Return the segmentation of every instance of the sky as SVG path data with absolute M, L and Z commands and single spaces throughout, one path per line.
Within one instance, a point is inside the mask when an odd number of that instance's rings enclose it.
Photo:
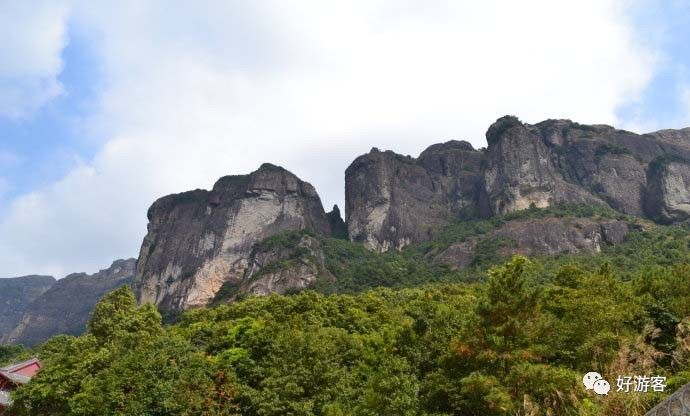
M 454 139 L 469 140 L 476 148 L 485 146 L 484 132 L 498 117 L 511 113 L 532 124 L 547 118 L 567 118 L 584 123 L 603 123 L 638 132 L 690 126 L 690 0 L 469 1 L 353 0 L 160 1 L 0 0 L 0 278 L 41 273 L 61 277 L 72 272 L 93 272 L 106 267 L 116 258 L 136 257 L 146 230 L 146 210 L 155 199 L 167 194 L 198 188 L 209 189 L 220 175 L 250 173 L 265 161 L 281 165 L 315 186 L 327 210 L 344 200 L 344 170 L 355 157 L 377 147 L 415 156 L 431 144 Z

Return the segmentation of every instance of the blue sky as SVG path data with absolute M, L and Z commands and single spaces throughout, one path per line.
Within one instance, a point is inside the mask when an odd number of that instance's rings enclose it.
M 415 155 L 428 145 L 453 138 L 470 140 L 477 148 L 484 145 L 483 133 L 493 120 L 509 112 L 529 122 L 565 117 L 588 123 L 606 123 L 640 132 L 690 126 L 690 1 L 578 1 L 474 2 L 356 1 L 349 4 L 325 1 L 202 1 L 190 7 L 181 2 L 124 1 L 114 9 L 106 3 L 78 1 L 11 2 L 0 15 L 0 35 L 7 40 L 0 48 L 0 123 L 0 278 L 32 273 L 64 274 L 107 267 L 114 258 L 135 256 L 146 229 L 145 210 L 152 201 L 165 194 L 195 188 L 209 188 L 220 175 L 250 172 L 265 161 L 281 164 L 316 186 L 326 207 L 343 201 L 343 172 L 351 160 L 375 146 Z
M 92 106 L 98 105 L 98 90 L 103 81 L 99 72 L 99 63 L 87 38 L 71 27 L 68 33 L 69 42 L 60 54 L 64 66 L 56 78 L 63 86 L 64 92 L 33 113 L 19 118 L 0 117 L 0 135 L 3 139 L 0 145 L 0 154 L 5 155 L 4 164 L 0 158 L 2 172 L 8 184 L 1 200 L 5 203 L 20 194 L 43 187 L 65 175 L 77 163 L 91 159 L 103 141 L 84 130 L 83 119 L 87 117 Z
M 657 3 L 648 3 L 646 7 L 641 7 L 635 11 L 634 20 L 637 29 L 647 34 L 648 38 L 656 42 L 659 51 L 662 55 L 661 64 L 651 80 L 645 87 L 639 100 L 622 105 L 617 112 L 618 116 L 623 124 L 639 123 L 644 126 L 670 128 L 687 127 L 690 123 L 686 88 L 690 87 L 690 1 L 669 1 Z

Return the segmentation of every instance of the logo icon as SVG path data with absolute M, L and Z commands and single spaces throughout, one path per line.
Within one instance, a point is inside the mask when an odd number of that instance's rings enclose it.
M 603 379 L 603 378 L 599 373 L 595 372 L 589 372 L 583 376 L 582 380 L 584 385 L 587 390 L 594 390 L 595 393 L 599 395 L 607 395 L 611 388 L 609 382 Z
M 603 395 L 607 395 L 611 388 L 609 382 L 603 379 L 596 381 L 593 386 L 593 389 L 596 394 Z
M 599 380 L 602 380 L 603 378 L 599 373 L 595 372 L 590 372 L 586 374 L 585 374 L 583 378 L 583 383 L 586 389 L 589 390 L 593 390 L 594 386 L 594 383 Z

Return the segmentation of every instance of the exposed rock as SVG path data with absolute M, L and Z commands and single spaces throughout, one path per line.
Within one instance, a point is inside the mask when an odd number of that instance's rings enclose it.
M 654 162 L 649 172 L 649 192 L 646 202 L 647 212 L 658 221 L 666 223 L 681 221 L 690 218 L 690 164 L 677 158 L 666 159 L 662 158 Z
M 667 129 L 647 134 L 646 136 L 650 136 L 657 139 L 664 141 L 666 143 L 672 144 L 681 143 L 690 144 L 690 127 L 686 128 L 680 129 Z
M 616 220 L 608 220 L 600 221 L 584 218 L 544 218 L 533 220 L 508 222 L 494 233 L 494 237 L 505 238 L 515 242 L 517 246 L 502 250 L 504 254 L 549 255 L 562 253 L 573 254 L 584 252 L 599 253 L 604 244 L 617 244 L 623 242 L 629 231 L 627 223 Z
M 4 343 L 12 329 L 21 321 L 22 317 L 33 301 L 47 291 L 55 282 L 55 278 L 48 276 L 38 276 L 34 275 L 14 278 L 4 278 L 0 279 L 0 343 Z
M 341 215 L 340 208 L 335 204 L 331 212 L 327 213 L 327 217 L 330 227 L 331 234 L 333 237 L 347 239 L 348 233 L 347 226 Z
M 418 163 L 424 167 L 438 185 L 437 189 L 441 194 L 452 216 L 473 216 L 477 214 L 484 201 L 480 200 L 482 193 L 481 173 L 483 156 L 482 152 L 475 150 L 469 142 L 452 140 L 447 142 L 430 146 L 419 155 Z
M 81 273 L 72 274 L 56 282 L 44 293 L 33 301 L 24 314 L 20 322 L 6 338 L 6 342 L 34 346 L 57 334 L 80 335 L 84 332 L 93 308 L 103 295 L 119 287 L 127 284 L 131 284 L 135 270 L 136 264 L 136 259 L 116 260 L 109 268 L 92 275 Z
M 207 305 L 224 286 L 242 293 L 279 292 L 301 287 L 317 275 L 318 263 L 283 263 L 281 253 L 256 254 L 254 244 L 286 230 L 312 229 L 316 235 L 346 237 L 375 251 L 384 251 L 431 239 L 442 228 L 457 219 L 495 216 L 535 206 L 544 208 L 564 203 L 578 203 L 608 207 L 630 215 L 646 216 L 669 222 L 687 219 L 689 201 L 687 165 L 678 161 L 654 170 L 658 160 L 671 156 L 690 161 L 690 130 L 668 130 L 640 135 L 603 125 L 583 125 L 567 120 L 548 120 L 531 126 L 511 115 L 498 119 L 487 131 L 488 149 L 476 150 L 467 142 L 453 141 L 430 146 L 416 158 L 374 149 L 354 160 L 346 171 L 346 231 L 338 207 L 326 215 L 313 188 L 284 169 L 266 164 L 250 175 L 221 178 L 211 191 L 198 190 L 161 198 L 149 209 L 149 231 L 143 242 L 134 287 L 140 302 L 152 302 L 168 310 Z M 514 240 L 520 249 L 535 253 L 597 251 L 603 241 L 621 240 L 628 230 L 617 224 L 550 224 L 547 220 L 544 225 L 524 225 L 512 235 L 510 226 L 496 232 L 495 238 Z M 476 241 L 449 248 L 460 262 L 467 260 Z M 285 267 L 267 272 L 261 256 L 280 261 Z M 259 282 L 256 270 L 268 276 Z
M 433 258 L 436 262 L 448 265 L 454 269 L 462 269 L 470 266 L 475 255 L 477 239 L 472 239 L 472 240 L 455 243 Z
M 586 218 L 558 217 L 547 218 L 509 221 L 499 228 L 479 238 L 453 244 L 435 257 L 436 261 L 447 264 L 456 269 L 464 268 L 472 264 L 473 260 L 478 253 L 480 241 L 499 240 L 506 242 L 497 250 L 497 254 L 504 256 L 517 254 L 533 256 L 538 255 L 551 255 L 563 253 L 573 254 L 582 253 L 599 253 L 603 246 L 609 244 L 619 244 L 623 242 L 631 229 L 626 221 L 607 219 L 598 220 Z
M 275 293 L 282 294 L 306 288 L 318 279 L 332 280 L 333 276 L 326 270 L 322 245 L 318 238 L 304 233 L 280 234 L 279 236 L 286 241 L 275 242 L 270 238 L 259 243 L 254 246 L 248 260 L 249 265 L 242 280 L 238 282 L 232 281 L 226 282 L 215 298 L 215 302 L 232 300 L 246 296 L 263 296 Z
M 209 304 L 224 283 L 241 284 L 250 265 L 249 258 L 254 244 L 266 238 L 286 230 L 309 229 L 320 235 L 330 235 L 329 223 L 314 187 L 282 168 L 267 163 L 249 175 L 224 177 L 218 180 L 211 191 L 198 190 L 165 197 L 155 202 L 149 210 L 148 233 L 142 244 L 134 286 L 139 302 L 151 302 L 165 309 L 183 309 Z
M 489 145 L 487 152 L 487 163 L 483 173 L 485 190 L 489 201 L 490 215 L 496 215 L 526 209 L 533 205 L 539 208 L 543 208 L 565 202 L 584 203 L 602 205 L 602 201 L 576 186 L 567 182 L 558 171 L 552 157 L 551 151 L 538 129 L 524 124 L 512 116 L 505 116 L 492 125 L 487 132 L 487 141 Z M 555 138 L 550 139 L 556 143 L 564 141 L 561 137 Z
M 623 221 L 605 221 L 600 223 L 603 240 L 609 245 L 620 244 L 624 242 L 627 236 L 630 231 L 631 227 L 627 222 Z
M 490 127 L 487 133 L 487 167 L 484 172 L 486 189 L 492 214 L 500 214 L 525 208 L 532 203 L 541 208 L 564 202 L 580 202 L 592 204 L 604 204 L 627 214 L 640 216 L 644 214 L 647 188 L 647 172 L 651 163 L 658 158 L 672 155 L 685 158 L 690 152 L 690 132 L 683 130 L 674 131 L 670 130 L 641 135 L 602 125 L 586 126 L 566 120 L 549 120 L 533 125 L 521 123 L 516 117 L 507 116 L 500 119 Z
M 547 120 L 534 125 L 523 123 L 514 116 L 504 116 L 490 126 L 486 135 L 488 149 L 477 151 L 467 142 L 455 141 L 430 146 L 416 159 L 374 149 L 369 154 L 358 157 L 346 171 L 346 211 L 350 240 L 363 243 L 370 249 L 383 251 L 430 239 L 437 230 L 452 220 L 480 216 L 489 217 L 526 209 L 532 206 L 543 208 L 566 203 L 606 206 L 629 215 L 644 216 L 663 222 L 683 221 L 688 218 L 690 200 L 687 176 L 687 161 L 668 164 L 662 169 L 653 169 L 660 159 L 678 158 L 682 161 L 690 160 L 690 129 L 662 131 L 641 135 L 603 125 L 583 125 L 567 120 Z
M 479 198 L 477 194 L 480 181 L 479 169 L 481 162 L 481 153 L 475 150 L 468 142 L 452 141 L 432 146 L 423 152 L 418 159 L 402 156 L 389 151 L 381 152 L 376 149 L 365 155 L 359 157 L 346 169 L 346 215 L 350 240 L 364 243 L 371 250 L 384 251 L 392 248 L 399 249 L 411 243 L 427 240 L 455 214 L 477 211 Z
M 351 240 L 362 243 L 372 250 L 385 251 L 391 248 L 401 248 L 411 242 L 428 239 L 432 230 L 446 222 L 448 212 L 441 195 L 437 191 L 432 179 L 428 172 L 413 159 L 398 155 L 392 152 L 381 152 L 373 148 L 370 153 L 357 158 L 346 170 L 346 220 Z

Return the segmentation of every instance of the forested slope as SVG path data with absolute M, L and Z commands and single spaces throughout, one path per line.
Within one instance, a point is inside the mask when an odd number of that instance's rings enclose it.
M 433 240 L 398 251 L 376 254 L 348 241 L 296 232 L 282 233 L 262 242 L 260 248 L 296 248 L 279 259 L 282 267 L 313 260 L 312 253 L 294 244 L 306 236 L 315 239 L 323 253 L 321 276 L 310 289 L 282 295 L 240 298 L 230 287 L 214 300 L 216 306 L 191 310 L 173 318 L 173 325 L 162 325 L 159 312 L 150 304 L 138 307 L 128 287 L 109 294 L 96 308 L 87 333 L 80 337 L 56 337 L 36 350 L 46 368 L 26 387 L 17 392 L 14 413 L 27 415 L 340 415 L 640 415 L 663 397 L 662 393 L 615 393 L 617 375 L 650 375 L 667 377 L 667 393 L 690 380 L 690 233 L 686 226 L 659 226 L 610 212 L 575 205 L 545 210 L 534 209 L 490 220 L 463 221 L 448 227 Z M 630 229 L 621 244 L 602 244 L 600 250 L 512 257 L 510 241 L 494 242 L 495 232 L 508 224 L 549 218 L 628 221 Z M 466 267 L 457 268 L 439 261 L 439 254 L 454 244 L 476 239 L 481 248 Z M 609 396 L 599 396 L 581 387 L 582 374 L 597 370 L 614 384 Z

